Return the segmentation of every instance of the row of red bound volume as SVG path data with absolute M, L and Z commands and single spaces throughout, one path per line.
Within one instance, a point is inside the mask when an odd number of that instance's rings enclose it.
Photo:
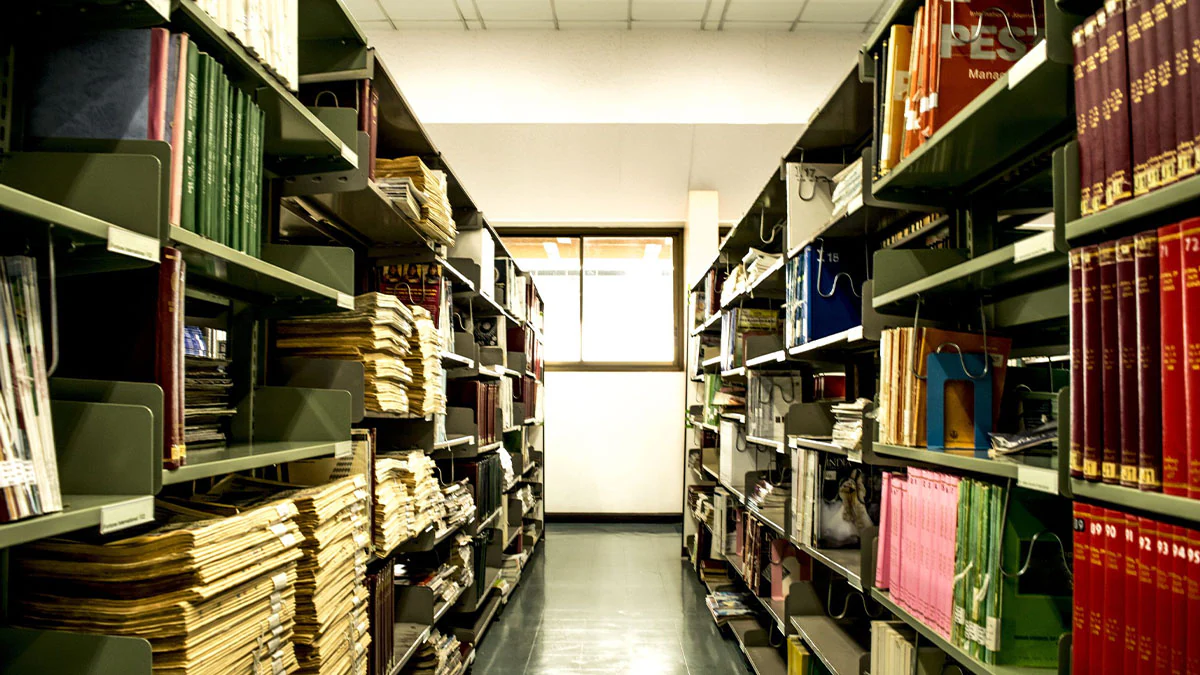
M 1072 674 L 1077 675 L 1200 673 L 1200 643 L 1195 638 L 1200 626 L 1200 532 L 1110 509 L 1078 502 L 1074 504 Z
M 1095 246 L 1070 251 L 1071 313 L 1071 421 L 1069 458 L 1072 477 L 1200 499 L 1200 220 L 1196 218 Z
M 1186 0 L 1106 0 L 1103 7 L 1072 32 L 1075 61 L 1074 88 L 1081 177 L 1080 207 L 1083 215 L 1094 213 L 1175 182 L 1195 173 L 1200 145 L 1200 97 L 1191 95 L 1193 90 L 1200 91 L 1200 50 L 1191 46 L 1200 35 L 1200 7 L 1189 7 Z

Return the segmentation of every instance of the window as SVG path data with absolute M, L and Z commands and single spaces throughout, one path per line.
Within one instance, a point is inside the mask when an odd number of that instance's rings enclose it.
M 643 369 L 648 368 L 675 369 L 680 367 L 679 309 L 681 300 L 681 248 L 678 232 L 653 232 L 600 230 L 585 232 L 521 234 L 503 236 L 504 243 L 521 268 L 533 276 L 545 303 L 545 344 L 547 364 L 561 370 Z

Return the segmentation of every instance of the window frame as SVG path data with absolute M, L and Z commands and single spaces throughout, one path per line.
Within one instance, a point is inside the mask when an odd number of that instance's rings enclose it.
M 585 239 L 609 237 L 662 237 L 672 239 L 673 327 L 674 359 L 668 362 L 572 361 L 545 361 L 545 370 L 555 372 L 683 372 L 685 368 L 683 357 L 685 350 L 685 339 L 682 315 L 684 310 L 683 247 L 683 227 L 540 227 L 507 226 L 495 228 L 501 239 L 523 237 L 567 237 L 579 239 L 579 271 L 581 358 L 582 348 L 583 313 L 585 300 L 583 292 Z

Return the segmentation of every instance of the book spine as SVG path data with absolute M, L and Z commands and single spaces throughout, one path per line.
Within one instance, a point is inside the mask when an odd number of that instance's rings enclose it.
M 201 234 L 210 239 L 218 241 L 216 209 L 216 173 L 218 114 L 218 83 L 223 79 L 220 66 L 213 58 L 206 56 L 208 64 L 208 84 L 204 93 L 203 103 L 205 112 L 204 133 L 204 163 L 202 168 L 203 180 L 203 188 L 199 196 L 204 208 L 203 229 Z
M 1108 523 L 1108 509 L 1094 506 L 1090 523 L 1090 540 L 1088 582 L 1088 629 L 1087 638 L 1092 655 L 1093 663 L 1092 672 L 1101 673 L 1105 672 L 1105 630 L 1106 606 L 1105 583 L 1107 547 L 1107 539 L 1105 535 L 1105 527 Z
M 1083 462 L 1085 480 L 1095 481 L 1100 479 L 1103 442 L 1103 418 L 1104 408 L 1103 391 L 1102 340 L 1103 330 L 1100 307 L 1099 246 L 1090 246 L 1083 249 L 1081 267 L 1082 289 L 1083 373 L 1084 409 Z
M 1195 43 L 1195 37 L 1200 35 L 1200 3 L 1194 2 L 1184 2 L 1185 7 L 1183 12 L 1188 26 L 1186 34 L 1190 39 L 1187 50 L 1184 55 L 1188 62 L 1187 76 L 1189 89 L 1192 94 L 1188 103 L 1190 110 L 1190 119 L 1192 130 L 1193 171 L 1200 170 L 1200 96 L 1196 95 L 1200 90 L 1200 44 Z
M 1173 183 L 1178 179 L 1177 168 L 1176 135 L 1177 118 L 1174 70 L 1173 35 L 1174 16 L 1169 10 L 1171 0 L 1160 0 L 1154 4 L 1153 13 L 1155 24 L 1155 49 L 1154 74 L 1156 78 L 1158 152 L 1159 162 L 1159 187 Z
M 169 84 L 173 89 L 173 94 L 168 100 L 169 108 L 166 112 L 170 119 L 171 164 L 170 173 L 170 224 L 181 227 L 183 188 L 184 157 L 186 152 L 185 129 L 187 111 L 188 67 L 189 39 L 187 33 L 172 35 L 172 54 L 171 58 L 175 65 L 174 81 Z
M 183 392 L 179 368 L 183 346 L 180 324 L 183 307 L 183 261 L 181 252 L 173 248 L 163 247 L 159 270 L 156 319 L 155 323 L 157 336 L 156 380 L 163 390 L 164 398 L 164 417 L 163 422 L 164 444 L 164 467 L 172 469 L 178 468 L 184 464 L 183 430 L 183 419 L 179 414 Z
M 1100 283 L 1101 369 L 1102 415 L 1101 477 L 1104 483 L 1115 484 L 1119 482 L 1118 472 L 1121 456 L 1119 419 L 1121 411 L 1119 330 L 1118 317 L 1116 252 L 1115 241 L 1099 245 L 1098 269 Z
M 1093 138 L 1088 132 L 1088 99 L 1085 81 L 1086 47 L 1084 29 L 1081 24 L 1072 31 L 1072 43 L 1074 54 L 1074 64 L 1073 71 L 1076 117 L 1076 125 L 1079 154 L 1079 161 L 1081 184 L 1080 205 L 1081 215 L 1089 215 L 1091 211 L 1092 156 L 1096 150 L 1093 146 Z
M 1083 374 L 1082 283 L 1082 247 L 1069 251 L 1070 308 L 1069 321 L 1070 343 L 1070 384 L 1071 408 L 1069 461 L 1070 475 L 1075 478 L 1083 478 L 1083 445 L 1086 403 L 1084 397 Z
M 1138 375 L 1136 305 L 1136 274 L 1134 258 L 1134 237 L 1119 239 L 1116 245 L 1117 301 L 1118 380 L 1119 392 L 1119 467 L 1118 475 L 1120 484 L 1129 487 L 1138 487 L 1139 442 L 1138 415 Z
M 1138 488 L 1145 491 L 1157 491 L 1161 489 L 1162 419 L 1161 357 L 1159 303 L 1160 295 L 1158 265 L 1159 254 L 1156 231 L 1152 230 L 1134 235 L 1134 261 L 1136 278 L 1136 311 L 1138 366 Z
M 168 58 L 170 34 L 165 28 L 151 28 L 150 33 L 150 81 L 148 89 L 149 118 L 146 140 L 167 141 L 166 128 L 168 112 L 166 108 L 168 81 Z
M 1182 253 L 1180 224 L 1173 224 L 1158 229 L 1160 291 L 1160 318 L 1162 405 L 1162 489 L 1166 494 L 1187 495 L 1186 406 L 1185 394 L 1182 265 Z
M 1189 635 L 1194 635 L 1200 627 L 1200 532 L 1191 529 L 1185 531 L 1187 549 L 1186 584 L 1186 615 Z M 1200 647 L 1193 642 L 1188 644 L 1186 656 L 1185 671 L 1188 675 L 1200 672 Z
M 1149 132 L 1147 120 L 1148 112 L 1141 76 L 1145 68 L 1144 50 L 1145 40 L 1142 36 L 1140 19 L 1142 12 L 1142 5 L 1149 0 L 1126 0 L 1124 13 L 1126 18 L 1127 84 L 1129 96 L 1129 106 L 1131 129 L 1131 146 L 1133 181 L 1133 195 L 1137 196 L 1147 192 L 1146 173 L 1149 151 L 1146 140 Z
M 1111 206 L 1132 198 L 1131 137 L 1128 86 L 1128 68 L 1125 5 L 1124 0 L 1106 0 L 1105 9 L 1107 20 L 1105 39 L 1108 53 L 1108 66 L 1106 82 L 1106 94 L 1109 105 L 1109 132 L 1104 139 L 1106 174 L 1106 203 Z
M 1125 578 L 1125 515 L 1119 511 L 1107 509 L 1104 532 L 1105 542 L 1105 574 L 1104 581 L 1105 595 L 1103 661 L 1107 671 L 1115 671 L 1120 669 L 1124 662 L 1124 622 L 1126 617 L 1124 584 Z
M 1090 166 L 1088 170 L 1090 190 L 1090 213 L 1095 213 L 1105 208 L 1104 185 L 1106 175 L 1103 130 L 1103 117 L 1104 103 L 1102 74 L 1100 70 L 1101 52 L 1104 47 L 1100 39 L 1099 21 L 1105 13 L 1101 9 L 1095 16 L 1085 22 L 1084 27 L 1086 57 L 1085 62 L 1085 86 L 1088 102 L 1088 134 L 1092 137 L 1096 151 L 1091 153 Z
M 1154 603 L 1156 607 L 1155 616 L 1155 633 L 1154 654 L 1155 672 L 1163 674 L 1170 673 L 1175 616 L 1173 612 L 1173 599 L 1171 585 L 1171 575 L 1173 567 L 1171 548 L 1174 526 L 1159 522 L 1157 527 L 1155 545 L 1155 582 Z
M 370 92 L 369 113 L 369 124 L 368 128 L 369 140 L 369 155 L 368 176 L 369 180 L 375 180 L 375 168 L 377 156 L 378 140 L 378 120 L 379 94 L 378 90 L 372 87 Z
M 1181 278 L 1182 288 L 1183 354 L 1185 419 L 1186 438 L 1185 445 L 1186 449 L 1184 473 L 1188 487 L 1188 494 L 1193 498 L 1200 498 L 1200 218 L 1185 220 L 1181 225 L 1182 274 Z
M 1172 49 L 1172 105 L 1175 117 L 1176 169 L 1176 179 L 1182 179 L 1195 174 L 1196 169 L 1192 112 L 1192 87 L 1189 75 L 1191 36 L 1187 5 L 1189 0 L 1168 0 L 1168 11 L 1171 17 L 1172 35 L 1171 43 Z
M 1162 144 L 1160 130 L 1161 120 L 1159 108 L 1162 103 L 1158 85 L 1158 42 L 1161 38 L 1161 31 L 1156 19 L 1154 0 L 1141 0 L 1141 13 L 1139 17 L 1139 26 L 1142 35 L 1141 46 L 1143 65 L 1143 71 L 1140 75 L 1143 99 L 1146 110 L 1144 130 L 1146 136 L 1147 156 L 1144 179 L 1146 191 L 1156 190 L 1161 184 Z
M 1173 616 L 1170 646 L 1170 666 L 1172 674 L 1183 675 L 1188 646 L 1187 595 L 1186 587 L 1187 573 L 1187 529 L 1180 526 L 1173 526 L 1170 541 L 1171 567 L 1170 572 L 1171 600 L 1170 611 Z
M 185 229 L 193 232 L 197 232 L 196 217 L 196 170 L 197 127 L 199 116 L 200 64 L 201 60 L 197 46 L 189 41 L 188 47 L 183 150 L 184 154 L 183 179 L 181 190 L 181 202 L 180 225 Z
M 1091 661 L 1094 650 L 1090 648 L 1088 638 L 1088 621 L 1090 614 L 1088 593 L 1090 589 L 1090 525 L 1091 507 L 1085 503 L 1073 502 L 1073 574 L 1074 578 L 1073 591 L 1072 624 L 1072 670 L 1076 673 L 1089 673 L 1093 671 Z
M 1138 584 L 1139 542 L 1141 519 L 1133 514 L 1124 514 L 1125 521 L 1124 576 L 1122 585 L 1124 594 L 1124 614 L 1121 618 L 1124 625 L 1124 639 L 1122 665 L 1124 673 L 1136 674 L 1138 665 L 1138 618 L 1141 610 L 1141 596 Z
M 1149 519 L 1142 519 L 1139 530 L 1138 586 L 1140 599 L 1140 610 L 1136 620 L 1138 628 L 1138 675 L 1155 675 L 1155 667 L 1156 635 L 1156 584 L 1158 523 Z

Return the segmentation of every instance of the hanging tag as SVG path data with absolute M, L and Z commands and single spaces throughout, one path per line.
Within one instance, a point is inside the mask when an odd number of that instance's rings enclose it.
M 111 252 L 123 254 L 131 257 L 156 263 L 160 262 L 160 244 L 157 239 L 115 226 L 110 226 L 108 230 L 108 240 L 107 249 Z

